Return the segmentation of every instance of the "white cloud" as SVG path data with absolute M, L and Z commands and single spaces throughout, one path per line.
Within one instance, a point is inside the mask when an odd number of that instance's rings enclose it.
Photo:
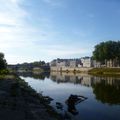
M 76 46 L 71 43 L 67 46 L 67 45 L 58 41 L 61 39 L 61 33 L 59 30 L 57 32 L 54 28 L 54 24 L 53 24 L 51 19 L 45 15 L 39 15 L 36 19 L 33 14 L 35 11 L 31 14 L 30 11 L 27 11 L 21 7 L 25 0 L 0 0 L 0 52 L 4 52 L 8 63 L 14 63 L 23 62 L 27 61 L 27 62 L 41 59 L 43 60 L 47 60 L 51 58 L 70 56 L 75 56 L 78 54 L 84 54 L 88 52 L 87 49 L 80 48 L 79 46 L 73 47 Z M 44 0 L 44 2 L 53 6 L 55 5 L 60 5 L 61 3 L 59 4 L 59 0 Z M 80 34 L 80 36 L 85 37 L 86 35 L 85 33 L 80 31 L 81 32 L 75 32 L 76 36 Z M 31 21 L 27 21 L 30 17 Z M 35 23 L 35 22 L 37 18 L 38 22 Z M 33 23 L 37 24 L 35 25 L 31 23 Z M 49 43 L 53 45 L 48 45 Z M 38 17 L 40 18 L 40 20 L 39 21 Z M 63 38 L 62 41 L 64 40 Z
M 34 62 L 32 60 L 34 59 L 31 59 L 32 57 L 20 55 L 19 53 L 18 55 L 12 54 L 6 54 L 5 57 L 8 61 L 9 59 L 9 64 L 13 64 L 22 63 L 28 61 L 26 62 L 31 62 L 29 61 Z
M 44 49 L 44 46 L 42 45 L 37 48 L 40 48 L 40 51 L 42 51 L 42 53 L 46 54 L 48 57 L 48 55 L 53 58 L 58 57 L 70 57 L 71 56 L 72 57 L 78 55 L 80 58 L 80 55 L 83 55 L 90 52 L 90 50 L 89 49 L 84 47 L 85 48 L 81 48 L 77 46 L 75 47 L 71 44 L 68 46 L 64 45 L 60 44 L 62 45 L 58 44 L 60 45 L 56 44 L 57 45 L 53 44 L 55 45 L 46 45 Z
M 51 49 L 47 51 L 48 53 L 49 54 L 53 56 L 61 57 L 62 56 L 75 56 L 73 55 L 80 54 L 78 55 L 86 53 L 86 50 L 84 49 L 77 49 L 79 48 L 75 49 L 77 48 L 73 49 L 75 48 L 66 50 L 62 49 L 58 50 Z
M 22 34 L 25 29 L 24 30 L 25 20 L 24 20 L 27 16 L 28 15 L 26 11 L 21 8 L 20 5 L 23 2 L 20 2 L 24 0 L 1 0 L 0 3 L 0 44 L 3 43 L 7 45 L 9 40 L 10 41 L 12 41 L 10 42 L 17 40 L 19 40 L 20 35 Z M 4 47 L 3 45 L 2 47 Z
M 24 44 L 27 43 L 28 45 L 28 41 L 29 37 L 28 39 L 29 34 L 30 34 L 36 31 L 36 29 L 32 28 L 33 27 L 28 24 L 27 23 L 25 19 L 29 16 L 27 11 L 26 11 L 22 8 L 21 7 L 22 2 L 25 2 L 22 0 L 0 0 L 0 46 L 1 50 L 2 48 L 6 49 L 11 47 L 19 46 L 24 43 Z
M 0 0 L 0 51 L 5 53 L 6 57 L 8 61 L 8 62 L 17 62 L 15 61 L 17 58 L 20 59 L 16 56 L 18 55 L 13 53 L 18 50 L 16 49 L 24 49 L 27 45 L 31 45 L 31 43 L 32 42 L 28 41 L 28 36 L 29 32 L 31 33 L 35 30 L 28 25 L 27 25 L 25 20 L 28 15 L 27 11 L 26 11 L 22 8 L 21 7 L 23 1 L 24 3 L 24 0 Z
M 20 6 L 20 1 L 22 0 L 1 0 L 0 3 L 0 24 L 7 25 L 21 25 L 23 21 L 24 17 L 28 16 L 27 15 L 27 12 L 23 10 Z
M 31 16 L 29 12 L 29 11 L 24 10 L 21 6 L 23 3 L 24 5 L 24 0 L 1 0 L 0 3 L 0 44 L 2 44 L 2 47 L 0 48 L 4 48 L 9 45 L 10 46 L 12 47 L 11 43 L 12 44 L 17 43 L 14 45 L 18 46 L 17 44 L 21 45 L 20 44 L 24 42 L 24 44 L 28 44 L 28 42 L 29 40 L 29 43 L 33 43 L 35 41 L 39 39 L 39 41 L 47 40 L 51 38 L 55 35 L 55 33 L 51 31 L 51 24 L 50 20 L 44 17 L 39 17 L 43 20 L 38 22 L 40 23 L 37 24 L 41 24 L 41 27 L 39 29 L 37 26 L 33 26 L 33 25 L 28 22 L 30 21 L 26 21 L 26 19 L 31 17 L 32 20 L 34 16 Z M 14 47 L 16 46 L 12 46 Z

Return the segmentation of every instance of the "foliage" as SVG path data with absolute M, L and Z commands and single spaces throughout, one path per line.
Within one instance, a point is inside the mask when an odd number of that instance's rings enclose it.
M 8 74 L 10 72 L 6 69 L 2 69 L 4 70 L 0 70 L 0 74 Z
M 31 63 L 33 66 L 44 66 L 46 63 L 43 61 L 36 62 L 38 61 Z
M 2 53 L 0 53 L 0 70 L 2 70 L 6 69 L 7 65 L 6 61 L 4 57 L 4 54 Z
M 46 63 L 43 61 L 37 61 L 39 62 L 35 61 L 37 62 L 26 63 L 13 65 L 8 65 L 8 69 L 9 67 L 10 71 L 14 71 L 21 70 L 28 72 L 32 71 L 34 68 L 40 68 L 44 70 L 45 68 L 47 70 L 49 67 L 48 63 Z
M 97 60 L 98 61 L 102 62 L 106 60 L 112 60 L 116 59 L 120 60 L 120 41 L 108 41 L 106 42 L 102 42 L 99 44 L 95 46 L 95 50 L 93 52 L 93 59 Z

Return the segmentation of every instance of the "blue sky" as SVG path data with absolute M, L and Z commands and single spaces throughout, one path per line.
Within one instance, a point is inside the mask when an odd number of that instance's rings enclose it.
M 44 60 L 48 62 L 56 58 L 79 58 L 85 56 L 91 56 L 94 49 L 94 46 L 100 42 L 110 40 L 120 40 L 120 0 L 0 0 L 0 52 L 3 52 L 9 64 L 12 64 L 35 61 Z

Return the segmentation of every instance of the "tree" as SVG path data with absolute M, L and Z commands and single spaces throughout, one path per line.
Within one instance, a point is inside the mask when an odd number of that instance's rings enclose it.
M 104 62 L 105 64 L 105 60 L 110 61 L 111 60 L 113 64 L 113 61 L 117 60 L 120 61 L 120 41 L 108 41 L 106 42 L 102 42 L 99 44 L 95 46 L 95 50 L 93 52 L 93 59 L 98 60 L 96 61 Z
M 0 53 L 0 70 L 6 69 L 7 65 L 6 61 L 4 57 L 4 54 L 2 53 Z

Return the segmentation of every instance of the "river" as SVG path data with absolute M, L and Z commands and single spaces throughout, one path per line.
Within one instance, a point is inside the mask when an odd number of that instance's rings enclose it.
M 26 81 L 29 85 L 39 93 L 39 92 L 46 96 L 50 96 L 54 100 L 49 104 L 52 106 L 56 109 L 56 111 L 64 115 L 67 119 L 76 120 L 120 120 L 120 77 L 115 78 L 113 77 L 97 77 L 86 74 L 81 74 L 53 73 L 47 74 L 43 73 L 45 74 L 23 74 L 19 76 Z M 78 95 L 83 96 L 88 99 L 86 99 L 80 102 L 75 103 L 73 106 L 69 106 L 66 101 L 70 98 L 71 95 L 75 96 Z

